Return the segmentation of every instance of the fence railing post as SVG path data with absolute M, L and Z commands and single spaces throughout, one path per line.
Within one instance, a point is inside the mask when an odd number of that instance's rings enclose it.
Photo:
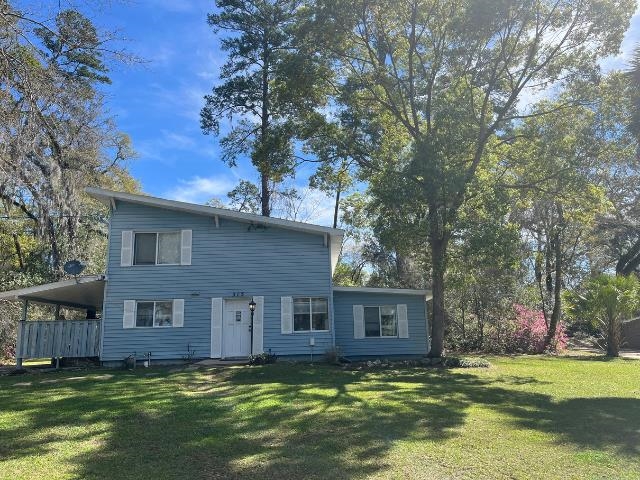
M 28 307 L 29 301 L 24 298 L 23 303 L 21 320 L 18 324 L 17 334 L 16 351 L 16 369 L 21 370 L 23 366 L 23 333 L 26 320 L 27 322 Z

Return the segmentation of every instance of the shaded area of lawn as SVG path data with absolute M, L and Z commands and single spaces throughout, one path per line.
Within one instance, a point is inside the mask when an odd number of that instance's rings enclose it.
M 251 368 L 199 371 L 106 372 L 82 377 L 62 374 L 0 379 L 0 477 L 13 478 L 305 478 L 429 477 L 454 476 L 462 478 L 587 478 L 609 476 L 636 478 L 640 469 L 640 362 L 603 363 L 568 359 L 504 360 L 488 371 L 403 369 L 377 372 L 352 372 L 323 367 L 279 365 Z M 600 388 L 595 382 L 607 372 L 608 376 Z

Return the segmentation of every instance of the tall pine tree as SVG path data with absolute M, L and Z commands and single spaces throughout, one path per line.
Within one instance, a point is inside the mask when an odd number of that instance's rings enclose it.
M 230 166 L 235 166 L 239 157 L 249 156 L 260 176 L 261 213 L 265 216 L 271 215 L 273 190 L 285 177 L 294 175 L 297 162 L 295 143 L 302 122 L 312 114 L 316 106 L 322 102 L 323 94 L 318 84 L 328 70 L 318 62 L 319 57 L 313 54 L 313 46 L 305 40 L 305 16 L 308 12 L 301 1 L 293 0 L 218 0 L 216 4 L 220 12 L 208 15 L 208 24 L 217 32 L 224 31 L 227 35 L 221 39 L 221 47 L 228 55 L 220 75 L 222 83 L 213 88 L 211 94 L 205 96 L 205 105 L 201 112 L 201 126 L 204 133 L 218 135 L 223 131 L 226 135 L 222 138 L 223 160 Z M 224 118 L 231 122 L 230 131 L 220 124 Z

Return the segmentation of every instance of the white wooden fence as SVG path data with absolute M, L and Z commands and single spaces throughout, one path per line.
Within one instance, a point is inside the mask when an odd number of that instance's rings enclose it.
M 34 321 L 18 322 L 18 337 L 16 357 L 22 359 L 30 358 L 81 357 L 95 357 L 99 356 L 101 329 L 101 320 L 58 320 L 54 321 Z

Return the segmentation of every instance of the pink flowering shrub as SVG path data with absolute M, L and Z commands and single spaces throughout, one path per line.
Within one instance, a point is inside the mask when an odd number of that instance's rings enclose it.
M 544 341 L 547 334 L 547 328 L 542 311 L 530 309 L 520 304 L 515 304 L 514 307 L 515 316 L 514 327 L 510 333 L 509 346 L 509 350 L 516 352 L 529 353 L 543 353 L 545 349 L 544 346 Z M 556 351 L 566 348 L 567 340 L 564 324 L 560 322 L 557 327 L 554 338 L 550 346 L 550 350 Z

